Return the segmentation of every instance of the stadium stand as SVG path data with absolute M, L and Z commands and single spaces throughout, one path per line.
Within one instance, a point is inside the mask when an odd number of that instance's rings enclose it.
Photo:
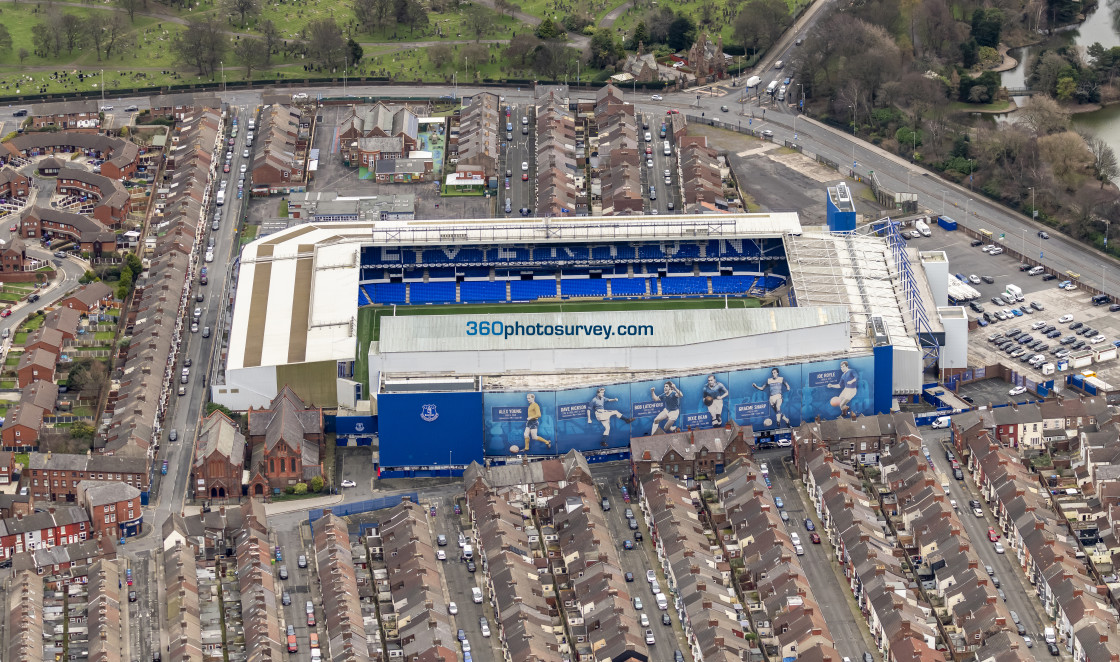
M 649 292 L 647 287 L 649 280 L 648 278 L 615 278 L 610 281 L 611 295 L 615 297 L 636 296 L 646 296 Z
M 665 295 L 701 295 L 708 294 L 708 279 L 705 277 L 689 276 L 680 276 L 676 277 L 661 278 L 661 292 Z
M 670 263 L 668 266 L 668 274 L 692 274 L 694 270 L 692 263 Z
M 468 279 L 489 279 L 491 270 L 489 267 L 465 267 L 457 270 L 457 273 Z
M 749 292 L 758 278 L 750 276 L 711 276 L 712 294 L 725 294 L 744 293 Z
M 452 267 L 432 267 L 427 270 L 429 280 L 453 280 L 456 276 L 456 270 Z
M 371 305 L 374 302 L 367 292 L 364 286 L 359 286 L 359 306 Z
M 460 287 L 460 301 L 464 303 L 473 302 L 507 302 L 506 281 L 463 281 Z
M 406 285 L 403 283 L 379 283 L 368 286 L 372 288 L 373 299 L 373 303 L 382 304 L 401 304 L 406 303 L 407 293 Z
M 413 304 L 436 303 L 454 303 L 456 298 L 455 291 L 455 283 L 450 281 L 422 283 L 424 282 L 410 283 L 409 301 Z
M 557 295 L 557 284 L 555 279 L 536 279 L 531 281 L 515 280 L 510 281 L 510 293 L 512 301 L 531 301 L 543 298 L 555 298 Z
M 602 298 L 607 296 L 607 281 L 600 279 L 566 279 L 561 281 L 561 294 L 565 297 L 589 297 Z

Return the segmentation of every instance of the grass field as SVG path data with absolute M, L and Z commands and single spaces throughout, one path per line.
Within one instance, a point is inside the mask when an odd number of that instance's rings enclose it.
M 716 309 L 725 307 L 725 299 L 712 297 L 703 299 L 673 299 L 549 301 L 528 303 L 434 305 L 416 306 L 367 306 L 359 308 L 357 331 L 358 342 L 357 371 L 366 393 L 369 393 L 367 357 L 370 343 L 379 339 L 380 329 L 380 318 L 385 315 L 477 315 L 523 313 L 580 312 Z M 761 305 L 759 299 L 748 297 L 726 299 L 726 305 L 730 308 L 755 308 Z

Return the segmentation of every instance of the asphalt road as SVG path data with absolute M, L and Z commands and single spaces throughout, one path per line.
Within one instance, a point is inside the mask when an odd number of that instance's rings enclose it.
M 1030 636 L 1034 639 L 1034 647 L 1028 651 L 1037 660 L 1049 659 L 1044 644 L 1040 645 L 1042 627 L 1042 621 L 1027 592 L 1030 586 L 1021 570 L 1012 564 L 1013 549 L 1002 555 L 996 553 L 993 545 L 988 538 L 988 527 L 999 527 L 966 470 L 964 482 L 953 479 L 952 468 L 945 456 L 949 435 L 947 431 L 933 430 L 923 430 L 923 440 L 936 469 L 949 478 L 949 498 L 955 499 L 960 509 L 958 516 L 977 554 L 983 563 L 992 567 L 1007 598 L 1005 604 L 1008 609 L 1017 612 Z M 980 499 L 985 516 L 981 519 L 974 516 L 968 506 L 970 499 Z M 1015 627 L 1011 623 L 1012 633 Z
M 505 161 L 502 186 L 498 190 L 497 217 L 520 217 L 518 210 L 524 207 L 531 209 L 536 208 L 535 126 L 530 104 L 518 104 L 512 107 L 511 115 L 507 117 L 502 110 L 502 138 L 506 136 L 506 123 L 512 125 L 512 141 L 503 140 Z M 529 118 L 529 134 L 522 134 L 523 118 Z M 511 213 L 504 213 L 504 204 L 506 197 L 511 199 Z M 505 172 L 510 172 L 509 180 L 510 188 L 504 189 Z M 522 163 L 529 163 L 529 171 L 522 170 Z M 529 177 L 528 181 L 523 181 L 522 176 L 526 171 Z
M 289 660 L 305 662 L 311 659 L 309 634 L 313 631 L 318 634 L 321 647 L 325 641 L 322 623 L 325 617 L 322 606 L 322 598 L 317 589 L 317 575 L 310 540 L 305 544 L 300 534 L 302 529 L 298 526 L 281 529 L 274 529 L 277 542 L 281 548 L 283 561 L 274 565 L 273 569 L 278 583 L 290 598 L 291 604 L 287 606 L 281 604 L 282 618 L 282 630 L 289 624 L 294 626 L 299 651 L 288 655 Z M 315 609 L 315 626 L 307 626 L 306 604 L 310 599 Z M 308 568 L 298 568 L 298 559 L 301 554 L 305 555 L 308 561 Z M 279 569 L 283 565 L 289 575 L 287 580 L 280 580 Z
M 798 532 L 805 554 L 799 557 L 799 562 L 808 579 L 815 599 L 822 611 L 838 651 L 844 656 L 852 660 L 863 660 L 862 653 L 870 651 L 864 639 L 865 624 L 856 621 L 849 606 L 852 600 L 852 595 L 846 586 L 840 584 L 832 568 L 833 548 L 823 536 L 821 544 L 813 544 L 803 523 L 807 517 L 811 517 L 816 525 L 821 524 L 811 507 L 806 505 L 783 459 L 788 459 L 790 453 L 785 448 L 761 453 L 757 459 L 768 463 L 772 479 L 772 494 L 782 499 L 790 521 L 786 523 L 788 532 Z

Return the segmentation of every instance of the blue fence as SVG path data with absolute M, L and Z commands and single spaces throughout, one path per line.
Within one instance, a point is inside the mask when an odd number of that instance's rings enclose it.
M 418 503 L 418 492 L 411 492 L 394 495 L 356 502 L 336 505 L 328 509 L 335 515 L 341 517 L 383 509 L 390 508 L 406 500 Z M 308 524 L 312 524 L 325 515 L 325 509 L 313 509 L 308 512 Z

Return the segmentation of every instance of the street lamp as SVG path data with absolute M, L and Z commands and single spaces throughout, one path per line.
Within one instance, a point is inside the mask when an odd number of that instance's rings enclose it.
M 945 196 L 947 191 L 943 189 L 943 190 L 939 191 L 941 192 L 942 200 L 942 215 L 944 216 L 946 213 L 946 203 Z
M 969 215 L 969 206 L 972 201 L 971 197 L 966 200 L 966 221 Z
M 1031 194 L 1032 200 L 1031 204 L 1032 214 L 1032 219 L 1037 220 L 1038 214 L 1035 202 L 1035 187 L 1031 186 L 1033 187 L 1029 187 Z

